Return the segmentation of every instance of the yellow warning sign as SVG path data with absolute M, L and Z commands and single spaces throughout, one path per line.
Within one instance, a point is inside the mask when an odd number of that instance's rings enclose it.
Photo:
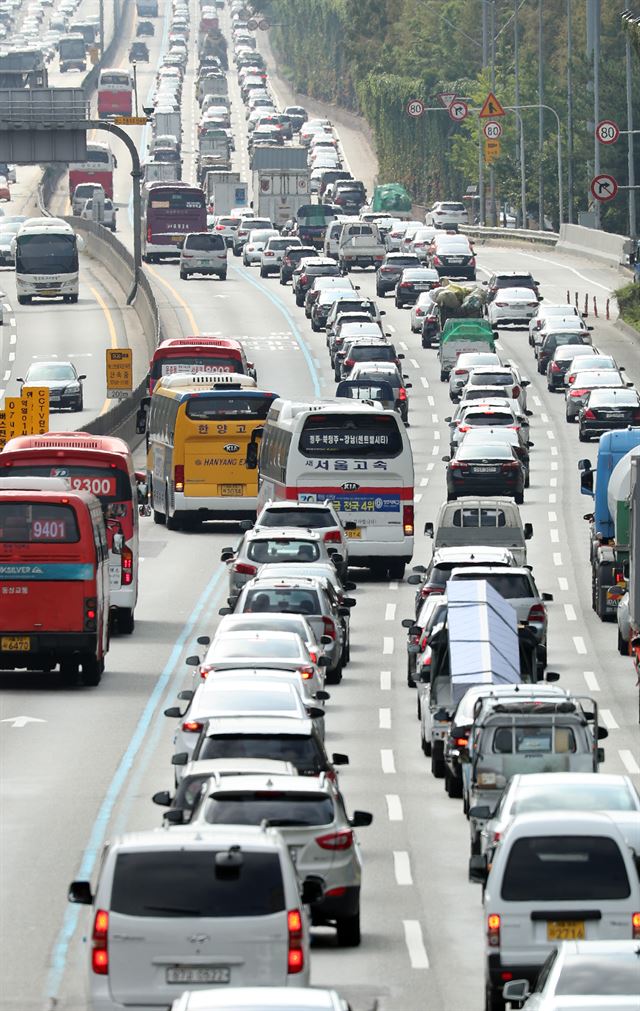
M 0 411 L 0 449 L 4 448 L 7 440 L 7 431 L 6 412 L 3 407 Z
M 499 140 L 495 139 L 487 139 L 484 146 L 485 154 L 485 160 L 487 164 L 490 164 L 499 158 L 501 151 L 501 145 Z
M 132 350 L 128 348 L 120 349 L 106 349 L 106 375 L 107 395 L 108 399 L 124 399 L 133 390 Z
M 15 437 L 29 434 L 28 423 L 28 405 L 26 400 L 19 397 L 10 397 L 5 399 L 5 405 L 7 432 L 7 441 Z
M 28 409 L 27 422 L 29 430 L 29 434 L 36 434 L 40 435 L 46 433 L 49 429 L 49 389 L 46 387 L 28 387 L 24 386 L 22 390 L 22 397 L 27 401 Z
M 114 123 L 118 125 L 145 125 L 148 121 L 147 116 L 116 116 L 113 120 Z
M 490 92 L 487 97 L 479 113 L 479 118 L 491 118 L 505 115 L 505 111 L 493 92 Z

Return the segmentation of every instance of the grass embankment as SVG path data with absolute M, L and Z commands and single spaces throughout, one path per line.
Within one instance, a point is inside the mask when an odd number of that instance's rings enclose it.
M 640 331 L 640 283 L 630 283 L 616 290 L 615 295 L 619 306 L 620 318 L 629 325 Z

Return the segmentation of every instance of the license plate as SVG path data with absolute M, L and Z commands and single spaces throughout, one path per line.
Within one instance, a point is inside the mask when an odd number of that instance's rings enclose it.
M 497 473 L 497 468 L 490 466 L 476 466 L 472 468 L 474 473 Z
M 219 486 L 219 491 L 221 496 L 242 496 L 244 486 L 240 484 L 223 484 Z
M 625 416 L 623 412 L 608 412 L 604 415 L 609 419 L 623 419 Z
M 444 262 L 452 264 L 461 264 L 463 261 L 463 259 L 459 257 L 450 257 Z
M 166 980 L 168 984 L 228 984 L 230 981 L 230 967 L 194 967 L 178 966 L 166 969 Z
M 352 539 L 360 539 L 362 535 L 362 531 L 359 527 L 355 529 L 349 530 L 345 530 L 347 538 Z
M 547 923 L 547 941 L 578 940 L 582 940 L 586 938 L 584 921 L 551 921 Z
M 3 651 L 18 652 L 28 652 L 31 648 L 31 640 L 29 636 L 2 636 L 0 642 L 0 648 Z
M 114 565 L 109 565 L 109 583 L 110 589 L 116 589 L 120 588 L 121 582 L 121 566 L 118 564 Z

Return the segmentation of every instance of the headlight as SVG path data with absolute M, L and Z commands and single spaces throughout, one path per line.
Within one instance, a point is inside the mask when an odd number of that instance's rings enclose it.
M 67 384 L 64 392 L 77 392 L 80 390 L 80 386 L 79 382 L 74 382 Z

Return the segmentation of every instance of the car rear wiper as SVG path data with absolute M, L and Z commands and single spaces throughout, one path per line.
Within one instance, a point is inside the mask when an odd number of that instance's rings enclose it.
M 176 915 L 193 916 L 202 916 L 202 911 L 198 909 L 174 907 L 162 906 L 147 906 L 142 907 L 146 910 L 153 912 L 163 912 Z

